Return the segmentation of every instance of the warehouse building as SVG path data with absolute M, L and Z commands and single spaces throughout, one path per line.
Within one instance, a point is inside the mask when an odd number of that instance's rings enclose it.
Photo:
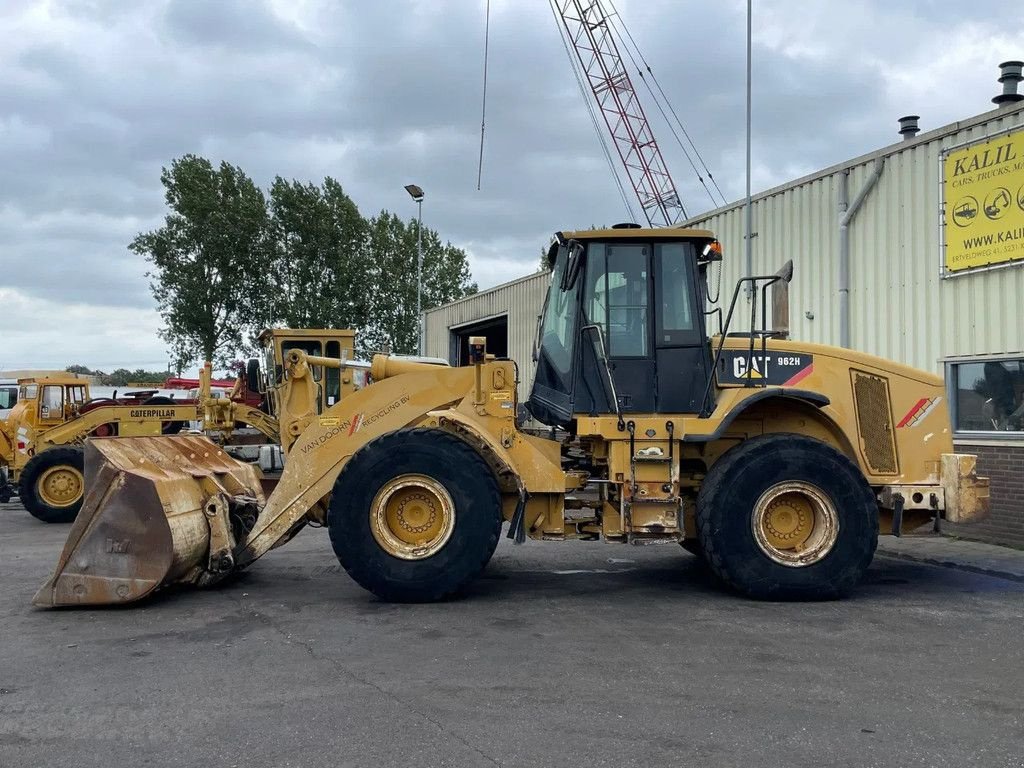
M 990 520 L 957 533 L 1024 547 L 1024 279 L 1024 94 L 1017 94 L 1021 62 L 1008 62 L 1001 67 L 1002 90 L 994 110 L 922 134 L 915 116 L 899 120 L 902 141 L 753 196 L 750 263 L 745 255 L 745 204 L 743 200 L 689 220 L 684 225 L 715 231 L 723 246 L 721 305 L 727 308 L 736 282 L 745 274 L 772 274 L 791 258 L 795 267 L 790 289 L 791 336 L 796 339 L 847 346 L 945 375 L 957 450 L 979 454 L 979 470 L 992 478 L 993 505 Z M 526 397 L 532 377 L 533 336 L 547 286 L 547 276 L 538 273 L 426 313 L 426 353 L 462 362 L 467 335 L 488 335 L 489 348 L 514 357 L 522 368 L 520 397 Z

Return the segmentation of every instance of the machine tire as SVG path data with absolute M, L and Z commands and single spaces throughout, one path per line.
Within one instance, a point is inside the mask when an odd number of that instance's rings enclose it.
M 697 507 L 698 538 L 709 566 L 726 584 L 752 598 L 774 600 L 822 600 L 842 597 L 860 581 L 873 558 L 878 538 L 878 509 L 876 500 L 859 467 L 845 455 L 819 440 L 793 434 L 773 434 L 755 437 L 730 450 L 712 466 L 699 493 Z M 777 562 L 757 540 L 755 509 L 772 509 L 763 502 L 773 490 L 785 485 L 808 487 L 830 505 L 837 524 L 831 546 L 816 561 L 795 567 Z
M 472 447 L 455 436 L 436 429 L 417 428 L 398 431 L 376 439 L 355 453 L 336 481 L 329 508 L 328 525 L 332 545 L 342 566 L 355 581 L 381 599 L 394 602 L 426 602 L 442 600 L 460 591 L 481 573 L 496 548 L 503 520 L 500 493 L 492 470 Z M 374 529 L 375 502 L 404 477 L 421 477 L 442 486 L 453 506 L 453 524 L 447 537 L 435 552 L 420 559 L 404 559 L 386 551 Z
M 112 398 L 101 397 L 103 398 L 94 398 L 87 401 L 79 408 L 79 414 L 83 415 L 88 412 L 97 408 L 111 406 L 118 406 L 122 403 Z M 117 436 L 118 432 L 118 425 L 115 421 L 111 423 L 98 425 L 89 435 L 93 437 L 108 437 Z
M 161 431 L 163 435 L 174 435 L 180 433 L 185 425 L 185 421 L 170 421 L 162 423 Z M 151 406 L 152 405 L 170 405 L 172 406 L 176 404 L 172 398 L 164 396 L 153 396 L 143 402 L 143 405 Z
M 74 521 L 81 507 L 84 496 L 84 455 L 82 447 L 66 446 L 48 449 L 32 457 L 21 472 L 19 480 L 19 497 L 26 510 L 37 519 L 46 523 L 70 523 Z M 45 499 L 45 492 L 40 490 L 40 482 L 49 471 L 64 466 L 75 472 L 82 483 L 82 492 L 73 503 L 65 505 L 55 505 Z

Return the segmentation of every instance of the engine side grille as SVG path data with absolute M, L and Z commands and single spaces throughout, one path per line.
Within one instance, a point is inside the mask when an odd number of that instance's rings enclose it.
M 898 473 L 898 467 L 887 379 L 856 370 L 852 371 L 854 396 L 861 450 L 868 466 L 873 473 L 887 475 Z

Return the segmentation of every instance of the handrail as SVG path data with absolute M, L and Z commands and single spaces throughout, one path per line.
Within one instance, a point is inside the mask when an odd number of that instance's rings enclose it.
M 720 339 L 709 371 L 699 414 L 702 419 L 710 416 L 709 399 L 722 353 L 741 288 L 748 283 L 751 285 L 750 340 L 747 356 L 747 373 L 745 387 L 754 387 L 759 386 L 752 377 L 753 369 L 752 363 L 755 345 L 755 336 L 760 337 L 762 358 L 766 355 L 767 341 L 776 332 L 767 330 L 767 289 L 783 278 L 780 274 L 752 276 L 740 278 L 735 286 L 723 327 L 720 322 Z M 756 329 L 758 299 L 758 288 L 761 296 L 761 327 Z M 719 313 L 721 308 L 716 308 Z M 709 315 L 717 310 L 712 310 Z

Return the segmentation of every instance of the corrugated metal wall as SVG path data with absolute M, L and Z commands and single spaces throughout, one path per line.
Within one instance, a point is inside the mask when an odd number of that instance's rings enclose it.
M 468 324 L 507 314 L 509 355 L 520 367 L 519 400 L 525 400 L 533 381 L 534 369 L 532 354 L 538 316 L 550 283 L 550 274 L 544 271 L 485 291 L 470 297 L 425 312 L 425 350 L 427 355 L 450 359 L 452 330 Z
M 848 194 L 851 202 L 871 174 L 876 158 L 884 157 L 884 171 L 850 226 L 850 274 L 851 345 L 855 348 L 937 372 L 944 356 L 1024 351 L 1024 322 L 1019 305 L 1024 297 L 1024 267 L 1014 266 L 987 272 L 967 273 L 943 280 L 940 276 L 940 158 L 941 150 L 1024 124 L 1024 108 L 999 110 L 926 134 L 756 196 L 753 203 L 753 261 L 755 274 L 772 274 L 790 257 L 796 265 L 791 291 L 792 337 L 837 345 L 839 338 L 837 285 L 839 194 L 842 173 L 849 171 Z M 710 229 L 718 235 L 725 252 L 721 302 L 726 309 L 736 280 L 745 272 L 743 204 L 737 204 L 687 222 L 691 226 Z M 735 319 L 734 330 L 745 329 L 746 320 Z

